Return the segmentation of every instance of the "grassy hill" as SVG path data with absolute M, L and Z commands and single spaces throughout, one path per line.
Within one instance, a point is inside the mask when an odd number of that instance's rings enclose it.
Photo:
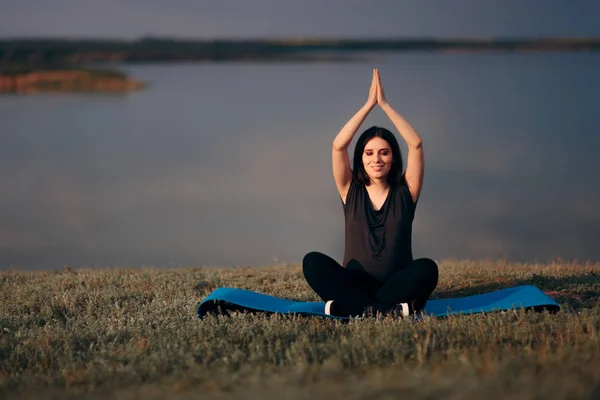
M 388 318 L 356 319 L 348 323 L 316 318 L 237 314 L 197 320 L 194 309 L 215 288 L 224 286 L 244 288 L 291 299 L 310 301 L 319 300 L 303 279 L 299 265 L 281 265 L 262 267 L 171 269 L 164 270 L 147 268 L 29 272 L 14 270 L 0 272 L 0 398 L 93 398 L 107 396 L 116 399 L 268 398 L 421 399 L 502 399 L 549 398 L 553 400 L 600 398 L 600 264 L 556 262 L 542 265 L 484 261 L 448 261 L 440 263 L 440 281 L 433 298 L 463 296 L 521 284 L 534 284 L 562 304 L 557 314 L 527 312 L 520 310 L 482 315 L 429 318 L 419 321 Z

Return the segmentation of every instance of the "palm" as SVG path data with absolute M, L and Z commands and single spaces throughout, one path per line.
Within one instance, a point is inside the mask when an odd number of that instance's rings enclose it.
M 376 71 L 374 68 L 373 72 L 373 76 L 369 93 L 367 104 L 370 107 L 374 107 L 378 102 L 378 96 L 377 92 L 378 87 L 376 75 Z
M 386 104 L 387 104 L 387 99 L 386 99 L 380 76 L 378 70 L 376 70 L 377 86 L 377 102 L 380 106 Z

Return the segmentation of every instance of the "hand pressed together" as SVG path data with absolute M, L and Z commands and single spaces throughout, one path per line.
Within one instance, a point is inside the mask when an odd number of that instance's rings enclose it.
M 367 107 L 372 108 L 377 104 L 378 100 L 377 90 L 378 86 L 377 80 L 376 69 L 373 69 L 373 75 L 371 84 L 368 97 L 366 104 Z
M 386 105 L 387 105 L 387 99 L 386 99 L 384 91 L 378 69 L 375 69 L 375 72 L 377 80 L 377 102 L 381 108 Z
M 376 105 L 383 106 L 388 105 L 385 95 L 378 69 L 374 68 L 373 71 L 373 75 L 368 97 L 366 104 L 367 107 L 372 108 Z

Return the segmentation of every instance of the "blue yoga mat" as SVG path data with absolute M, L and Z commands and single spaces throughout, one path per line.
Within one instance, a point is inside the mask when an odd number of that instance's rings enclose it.
M 545 309 L 553 312 L 559 310 L 559 304 L 536 287 L 531 285 L 523 285 L 486 293 L 459 298 L 429 300 L 423 312 L 429 315 L 442 316 L 456 315 L 461 313 L 468 314 L 524 308 L 539 311 Z M 220 288 L 213 291 L 198 307 L 197 311 L 199 318 L 211 312 L 244 311 L 322 316 L 322 317 L 348 319 L 346 318 L 329 316 L 324 313 L 325 302 L 302 302 L 284 299 L 243 289 L 229 288 Z

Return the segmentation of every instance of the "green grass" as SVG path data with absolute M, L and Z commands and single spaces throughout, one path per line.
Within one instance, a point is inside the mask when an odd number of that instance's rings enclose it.
M 15 270 L 0 272 L 0 398 L 92 398 L 109 396 L 113 399 L 261 398 L 314 399 L 418 399 L 591 399 L 600 397 L 600 265 L 557 262 L 538 266 L 499 262 L 449 261 L 440 263 L 440 281 L 433 298 L 469 295 L 520 284 L 535 284 L 562 304 L 557 314 L 516 311 L 439 319 L 429 318 L 419 322 L 388 318 L 356 319 L 348 323 L 296 316 L 236 314 L 199 320 L 195 314 L 197 304 L 214 289 L 223 286 L 246 288 L 294 300 L 319 300 L 303 279 L 299 265 L 280 265 L 260 268 L 134 269 L 74 270 L 27 272 Z

